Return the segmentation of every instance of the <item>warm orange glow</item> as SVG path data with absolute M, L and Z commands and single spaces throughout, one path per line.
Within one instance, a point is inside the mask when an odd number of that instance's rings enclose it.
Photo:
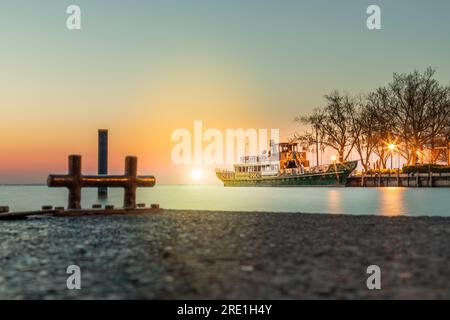
M 396 145 L 391 143 L 392 144 L 389 144 L 388 148 L 390 148 L 388 149 L 392 151 L 395 150 L 396 146 Z
M 343 212 L 342 203 L 342 193 L 339 191 L 331 189 L 326 192 L 327 196 L 326 197 L 328 211 L 333 214 L 339 214 Z
M 68 86 L 56 87 L 52 84 L 41 87 L 37 84 L 30 86 L 40 94 L 39 105 L 26 94 L 22 87 L 12 97 L 3 94 L 0 100 L 5 118 L 0 128 L 0 145 L 2 149 L 0 160 L 0 182 L 5 183 L 43 183 L 49 173 L 65 173 L 67 165 L 67 155 L 80 154 L 83 158 L 83 174 L 93 174 L 97 173 L 97 128 L 109 128 L 109 173 L 114 174 L 123 174 L 123 162 L 126 155 L 138 156 L 139 175 L 151 174 L 156 176 L 159 183 L 188 183 L 193 181 L 190 174 L 191 168 L 174 165 L 171 161 L 171 150 L 175 143 L 171 141 L 171 133 L 177 128 L 187 128 L 193 135 L 193 120 L 202 120 L 206 128 L 216 128 L 223 132 L 229 128 L 283 128 L 283 135 L 290 135 L 293 127 L 286 129 L 286 118 L 273 108 L 268 115 L 261 111 L 262 102 L 258 98 L 258 89 L 242 70 L 225 64 L 219 59 L 209 58 L 213 61 L 187 59 L 177 64 L 172 63 L 146 75 L 136 84 L 126 89 L 123 99 L 119 99 L 102 91 L 92 89 L 92 96 L 84 97 L 82 89 L 78 88 L 78 94 L 72 99 L 67 99 L 71 94 Z M 214 172 L 216 165 L 202 167 L 202 182 L 217 182 Z M 94 84 L 89 84 L 86 90 L 90 91 Z M 116 92 L 115 88 L 108 92 Z
M 405 206 L 405 202 L 404 195 L 405 189 L 397 187 L 388 187 L 386 188 L 380 188 L 381 191 L 379 200 L 380 210 L 380 214 L 386 216 L 394 216 L 403 215 L 406 210 Z
M 332 161 L 335 162 L 337 158 L 335 158 L 337 157 L 333 155 L 331 158 Z
M 191 172 L 191 176 L 192 180 L 197 181 L 198 181 L 202 180 L 203 176 L 203 173 L 201 169 L 193 169 Z

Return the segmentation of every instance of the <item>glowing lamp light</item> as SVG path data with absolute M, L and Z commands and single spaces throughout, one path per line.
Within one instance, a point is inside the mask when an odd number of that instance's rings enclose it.
M 331 159 L 334 163 L 336 160 L 336 156 L 333 155 L 331 158 Z
M 395 148 L 396 147 L 395 144 L 389 144 L 388 148 L 389 146 L 389 150 L 393 151 Z

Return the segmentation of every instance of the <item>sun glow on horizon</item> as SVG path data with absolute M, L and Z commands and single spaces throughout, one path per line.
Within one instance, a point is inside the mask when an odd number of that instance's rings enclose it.
M 195 181 L 199 181 L 202 180 L 203 176 L 203 171 L 201 169 L 195 168 L 197 169 L 192 169 L 191 174 L 191 179 Z

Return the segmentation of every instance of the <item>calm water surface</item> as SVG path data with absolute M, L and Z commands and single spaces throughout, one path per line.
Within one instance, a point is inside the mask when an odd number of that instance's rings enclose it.
M 450 188 L 436 189 L 420 188 L 416 189 L 396 188 L 225 188 L 221 186 L 197 185 L 159 185 L 153 188 L 138 190 L 138 202 L 153 203 L 159 203 L 163 208 L 172 209 L 223 210 L 294 212 L 321 213 L 336 214 L 340 213 L 351 214 L 398 215 L 418 216 L 422 215 L 443 216 L 450 216 L 450 210 L 448 204 L 450 197 Z M 45 186 L 0 186 L 0 205 L 8 205 L 12 211 L 35 210 L 46 204 L 57 206 L 65 206 L 67 202 L 67 191 L 63 189 L 50 189 Z M 94 203 L 109 203 L 118 206 L 122 205 L 123 190 L 119 189 L 110 189 L 108 201 L 98 201 L 96 197 L 96 189 L 83 189 L 82 202 L 83 207 L 89 207 Z

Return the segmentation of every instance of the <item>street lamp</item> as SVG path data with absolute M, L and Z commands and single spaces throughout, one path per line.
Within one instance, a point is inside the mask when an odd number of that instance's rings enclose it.
M 339 185 L 339 176 L 337 171 L 336 160 L 336 156 L 334 155 L 332 156 L 331 157 L 331 161 L 332 159 L 334 169 L 336 174 L 336 179 Z

